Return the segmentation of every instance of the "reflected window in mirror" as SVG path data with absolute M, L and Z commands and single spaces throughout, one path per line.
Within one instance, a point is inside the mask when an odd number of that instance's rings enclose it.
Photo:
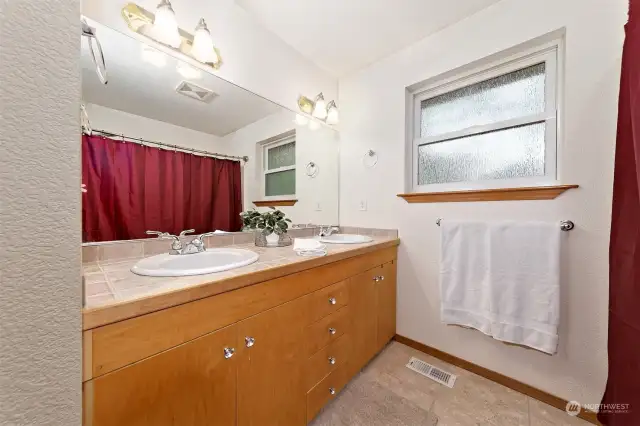
M 265 197 L 272 197 L 295 196 L 296 182 L 296 140 L 295 135 L 291 135 L 264 145 L 263 150 L 264 165 L 263 169 L 264 181 L 263 179 L 264 193 Z

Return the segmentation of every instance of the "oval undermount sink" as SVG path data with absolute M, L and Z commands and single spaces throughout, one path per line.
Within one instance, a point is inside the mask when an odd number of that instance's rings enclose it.
M 341 244 L 355 244 L 372 242 L 373 240 L 371 237 L 367 236 L 352 234 L 333 234 L 329 236 L 324 236 L 320 238 L 320 241 L 324 243 Z
M 175 255 L 163 254 L 150 257 L 141 260 L 134 265 L 130 271 L 136 274 L 147 276 L 166 277 L 189 276 L 206 274 L 225 271 L 248 265 L 257 261 L 259 255 L 249 250 L 230 248 L 210 248 L 203 252 L 194 254 L 182 255 Z

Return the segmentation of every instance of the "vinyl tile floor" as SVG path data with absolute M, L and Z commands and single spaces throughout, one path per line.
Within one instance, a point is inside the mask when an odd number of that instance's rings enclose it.
M 355 378 L 344 388 L 335 400 L 328 404 L 310 425 L 315 426 L 474 426 L 478 425 L 497 426 L 566 426 L 591 425 L 586 421 L 571 416 L 560 410 L 482 377 L 439 360 L 400 343 L 393 341 Z M 457 375 L 457 379 L 453 388 L 449 388 L 410 370 L 405 366 L 412 356 Z

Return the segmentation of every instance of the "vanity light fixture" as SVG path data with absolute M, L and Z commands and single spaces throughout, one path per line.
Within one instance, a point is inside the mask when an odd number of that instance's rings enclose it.
M 218 63 L 219 58 L 213 44 L 213 41 L 209 30 L 204 19 L 201 19 L 195 29 L 195 33 L 191 52 L 192 56 L 199 61 L 205 63 Z
M 335 125 L 339 123 L 339 114 L 337 106 L 334 100 L 330 101 L 327 105 L 322 92 L 316 96 L 315 100 L 312 100 L 301 94 L 298 99 L 298 106 L 301 112 L 305 114 L 324 121 L 330 125 Z M 300 125 L 305 125 L 306 123 L 303 124 L 303 120 L 296 117 L 296 123 Z
M 158 7 L 155 15 L 142 7 L 134 3 L 128 3 L 121 10 L 122 16 L 130 30 L 138 34 L 151 39 L 183 54 L 189 56 L 202 63 L 215 69 L 219 69 L 222 64 L 222 60 L 219 51 L 213 44 L 213 40 L 204 20 L 200 20 L 195 30 L 195 36 L 187 32 L 177 26 L 177 21 L 169 0 L 162 0 Z
M 338 124 L 339 122 L 339 114 L 337 106 L 334 100 L 333 100 L 331 101 L 330 101 L 327 107 L 327 114 L 326 123 L 332 125 Z
M 169 0 L 161 0 L 157 7 L 153 22 L 153 34 L 156 40 L 174 48 L 179 48 L 182 41 L 179 32 L 177 21 L 173 9 Z
M 315 99 L 314 104 L 315 104 L 312 115 L 317 118 L 322 120 L 326 119 L 327 115 L 327 107 L 326 103 L 324 99 L 323 93 L 320 93 Z

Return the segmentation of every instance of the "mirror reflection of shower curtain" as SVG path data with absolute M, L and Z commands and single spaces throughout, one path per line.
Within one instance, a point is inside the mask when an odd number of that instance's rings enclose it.
M 93 62 L 96 67 L 96 72 L 102 84 L 107 84 L 108 80 L 106 66 L 106 64 L 101 46 L 96 34 L 96 29 L 88 25 L 85 19 L 82 19 L 82 36 L 87 37 L 88 44 L 92 59 Z
M 608 426 L 621 426 L 640 425 L 640 311 L 638 307 L 640 299 L 640 227 L 638 220 L 640 216 L 640 0 L 631 0 L 624 47 L 622 64 L 615 163 L 611 233 L 609 256 L 609 317 L 608 354 L 609 360 L 607 385 L 598 418 L 601 423 Z
M 87 192 L 82 195 L 82 212 L 83 242 L 91 242 L 148 238 L 145 231 L 158 230 L 176 235 L 186 229 L 194 229 L 197 234 L 218 230 L 234 232 L 241 230 L 242 222 L 239 215 L 242 210 L 241 168 L 239 161 L 200 156 L 189 153 L 171 151 L 103 137 L 84 135 L 82 142 L 82 182 L 87 185 Z

